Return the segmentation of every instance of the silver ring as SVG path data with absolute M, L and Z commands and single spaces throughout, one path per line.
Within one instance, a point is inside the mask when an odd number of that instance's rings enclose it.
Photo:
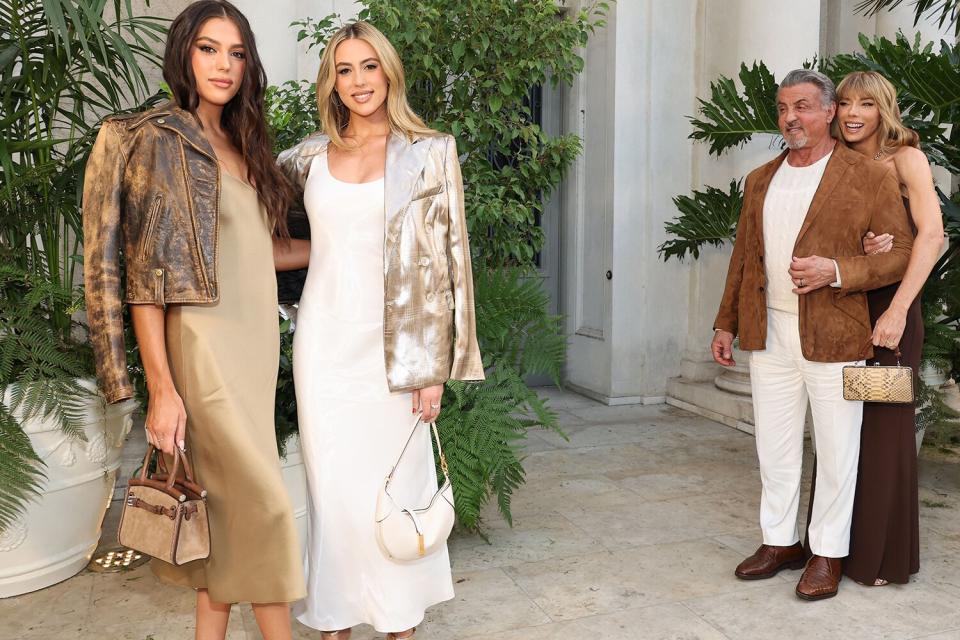
M 433 409 L 439 409 L 441 405 L 439 403 L 433 404 L 435 403 L 430 403 L 430 407 Z

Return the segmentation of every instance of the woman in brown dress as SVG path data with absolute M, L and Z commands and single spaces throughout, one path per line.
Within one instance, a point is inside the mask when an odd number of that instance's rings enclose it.
M 924 332 L 919 293 L 938 258 L 944 238 L 942 218 L 928 159 L 919 148 L 918 134 L 902 125 L 894 86 L 880 74 L 870 71 L 849 73 L 837 87 L 839 102 L 835 125 L 847 146 L 889 166 L 899 182 L 916 235 L 909 265 L 901 282 L 870 292 L 868 298 L 876 356 L 867 364 L 895 365 L 898 360 L 895 351 L 899 346 L 901 363 L 919 371 Z M 858 479 L 853 512 L 849 555 L 844 562 L 844 574 L 861 584 L 879 586 L 891 582 L 908 583 L 911 575 L 919 571 L 919 537 L 916 451 L 915 446 L 915 405 L 866 403 L 864 407 Z M 863 244 L 866 252 L 889 251 L 893 237 L 868 234 Z
M 116 247 L 123 247 L 127 276 L 126 298 L 146 374 L 149 399 L 145 424 L 149 442 L 171 456 L 176 446 L 191 457 L 198 482 L 208 490 L 210 557 L 178 566 L 154 560 L 151 568 L 162 581 L 196 589 L 196 638 L 218 640 L 225 638 L 232 602 L 250 602 L 264 639 L 290 640 L 289 603 L 306 596 L 292 507 L 282 480 L 274 429 L 274 395 L 280 355 L 275 270 L 305 267 L 310 249 L 306 241 L 283 241 L 286 211 L 294 192 L 274 164 L 264 119 L 265 78 L 247 19 L 225 0 L 201 0 L 188 6 L 171 24 L 164 57 L 164 75 L 174 100 L 154 110 L 107 120 L 88 161 L 84 196 L 85 260 L 89 318 L 101 385 L 110 402 L 131 394 L 125 369 L 113 354 L 111 336 L 121 336 Z

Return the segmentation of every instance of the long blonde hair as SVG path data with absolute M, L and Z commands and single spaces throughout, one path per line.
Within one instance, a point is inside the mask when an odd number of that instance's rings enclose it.
M 878 108 L 880 119 L 878 130 L 881 151 L 888 155 L 895 153 L 900 146 L 910 146 L 919 148 L 919 137 L 917 133 L 903 124 L 896 98 L 896 88 L 882 75 L 874 71 L 857 71 L 846 75 L 837 87 L 838 98 L 842 100 L 856 98 L 874 100 Z M 837 139 L 843 140 L 840 130 L 839 119 L 835 118 L 832 126 L 834 135 Z
M 375 50 L 388 81 L 388 94 L 386 102 L 388 121 L 392 131 L 405 136 L 409 139 L 416 135 L 436 135 L 411 108 L 407 100 L 404 69 L 397 51 L 383 33 L 367 22 L 357 21 L 343 26 L 331 37 L 322 55 L 316 84 L 318 111 L 322 130 L 329 136 L 331 143 L 340 148 L 347 149 L 351 148 L 341 135 L 349 122 L 350 112 L 335 93 L 336 75 L 335 51 L 344 40 L 356 38 L 364 41 Z

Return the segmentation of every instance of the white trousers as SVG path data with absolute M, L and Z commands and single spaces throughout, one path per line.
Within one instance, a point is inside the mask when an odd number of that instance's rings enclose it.
M 842 396 L 842 368 L 855 362 L 823 363 L 807 361 L 801 353 L 798 315 L 767 308 L 768 326 L 766 350 L 751 353 L 750 370 L 756 426 L 756 440 L 762 484 L 760 518 L 764 544 L 788 547 L 799 540 L 797 521 L 801 488 L 804 424 L 808 399 L 812 412 L 817 460 L 816 494 L 809 526 L 809 540 L 812 552 L 817 555 L 838 558 L 848 556 L 851 519 L 858 465 L 863 403 L 844 400 Z

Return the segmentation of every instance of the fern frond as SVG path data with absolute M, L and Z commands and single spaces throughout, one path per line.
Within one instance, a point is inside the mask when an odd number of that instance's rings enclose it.
M 478 340 L 487 365 L 502 364 L 514 368 L 522 375 L 547 375 L 558 385 L 566 350 L 566 339 L 562 333 L 560 317 L 548 313 L 549 297 L 542 288 L 540 279 L 519 268 L 477 269 L 474 280 L 477 314 Z
M 23 512 L 28 501 L 38 496 L 41 484 L 45 477 L 42 463 L 33 449 L 29 438 L 20 427 L 18 422 L 4 404 L 0 403 L 0 532 L 6 530 Z M 5 390 L 0 385 L 0 395 Z
M 4 530 L 25 507 L 27 501 L 36 494 L 43 475 L 41 463 L 20 425 L 24 420 L 50 420 L 69 436 L 82 441 L 86 439 L 84 428 L 84 405 L 94 393 L 79 383 L 78 379 L 87 377 L 90 372 L 89 348 L 64 337 L 71 335 L 72 323 L 60 328 L 55 320 L 60 308 L 65 308 L 74 302 L 75 294 L 56 281 L 41 274 L 30 273 L 8 263 L 0 265 L 0 479 L 0 531 Z

